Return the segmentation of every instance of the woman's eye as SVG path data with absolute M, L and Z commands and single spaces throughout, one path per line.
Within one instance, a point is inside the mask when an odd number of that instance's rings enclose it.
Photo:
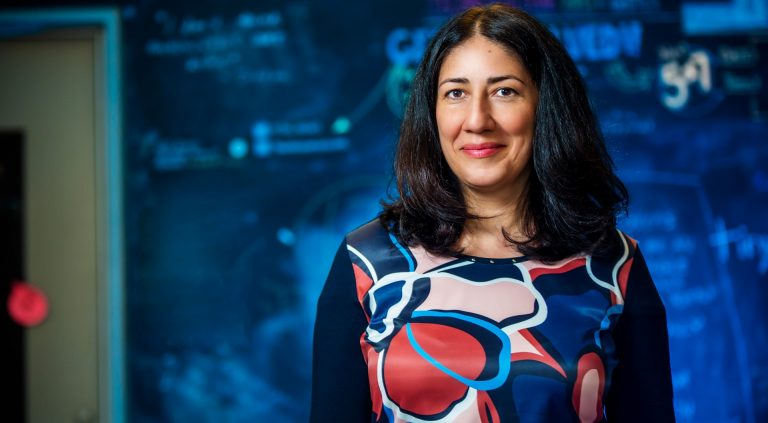
M 453 89 L 446 92 L 445 97 L 451 99 L 460 99 L 463 95 L 464 94 L 462 90 L 457 89 Z
M 507 97 L 516 95 L 517 91 L 511 88 L 505 87 L 497 89 L 497 94 L 503 97 Z

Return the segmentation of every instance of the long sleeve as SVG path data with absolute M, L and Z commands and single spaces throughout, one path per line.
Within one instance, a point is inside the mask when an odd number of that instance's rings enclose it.
M 338 250 L 327 279 L 318 301 L 313 343 L 312 395 L 311 403 L 310 422 L 359 423 L 371 420 L 371 404 L 367 368 L 360 346 L 360 338 L 367 325 L 367 319 L 357 299 L 354 273 L 345 241 Z
M 606 403 L 607 418 L 611 422 L 652 422 L 659 423 L 674 422 L 673 395 L 665 308 L 653 282 L 642 254 L 638 248 L 635 252 L 632 268 L 630 272 L 623 312 L 613 332 L 618 358 L 618 364 L 613 373 L 610 389 Z

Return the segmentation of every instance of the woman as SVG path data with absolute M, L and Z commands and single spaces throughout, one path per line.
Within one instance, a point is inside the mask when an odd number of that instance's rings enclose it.
M 311 422 L 529 422 L 607 421 L 674 422 L 665 311 L 635 240 L 616 230 L 616 215 L 626 209 L 627 190 L 615 174 L 577 69 L 559 42 L 543 26 L 523 11 L 500 5 L 470 9 L 445 24 L 434 37 L 417 72 L 402 126 L 395 164 L 399 198 L 386 205 L 379 218 L 348 234 L 337 255 L 319 301 L 314 340 Z

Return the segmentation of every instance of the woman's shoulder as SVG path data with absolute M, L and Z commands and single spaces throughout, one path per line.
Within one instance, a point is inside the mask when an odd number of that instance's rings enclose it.
M 631 267 L 632 261 L 638 250 L 638 243 L 636 239 L 620 229 L 616 228 L 603 240 L 602 248 L 591 255 L 591 260 L 596 263 L 604 262 L 611 263 L 611 267 L 617 263 L 628 263 Z
M 357 263 L 363 268 L 378 269 L 377 272 L 382 274 L 393 271 L 399 271 L 411 269 L 415 260 L 410 249 L 403 245 L 391 231 L 385 225 L 380 219 L 376 218 L 365 223 L 350 232 L 346 236 L 346 244 L 353 264 Z
M 626 245 L 626 249 L 631 252 L 633 252 L 638 248 L 638 243 L 636 239 L 627 233 L 618 228 L 615 230 L 618 241 L 623 245 Z
M 632 236 L 619 228 L 614 228 L 608 236 L 610 237 L 608 244 L 612 246 L 611 251 L 620 255 L 627 254 L 631 255 L 637 248 L 638 244 L 637 240 Z
M 348 250 L 353 253 L 358 252 L 373 257 L 378 256 L 387 252 L 392 248 L 394 238 L 383 224 L 377 217 L 359 226 L 346 234 L 345 240 Z
M 346 234 L 346 239 L 348 244 L 375 243 L 384 241 L 385 242 L 390 239 L 390 233 L 378 217 L 376 217 L 360 225 Z

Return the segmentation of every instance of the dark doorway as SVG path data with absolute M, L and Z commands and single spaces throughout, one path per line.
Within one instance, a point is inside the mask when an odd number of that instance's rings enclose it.
M 24 377 L 24 329 L 10 318 L 7 307 L 7 300 L 14 280 L 23 280 L 23 161 L 23 134 L 19 131 L 0 130 L 0 286 L 2 290 L 2 314 L 0 331 L 3 346 L 0 350 L 0 372 L 3 376 L 0 380 L 0 392 L 3 392 L 0 420 L 7 422 L 20 423 L 25 422 L 25 395 L 26 389 Z

